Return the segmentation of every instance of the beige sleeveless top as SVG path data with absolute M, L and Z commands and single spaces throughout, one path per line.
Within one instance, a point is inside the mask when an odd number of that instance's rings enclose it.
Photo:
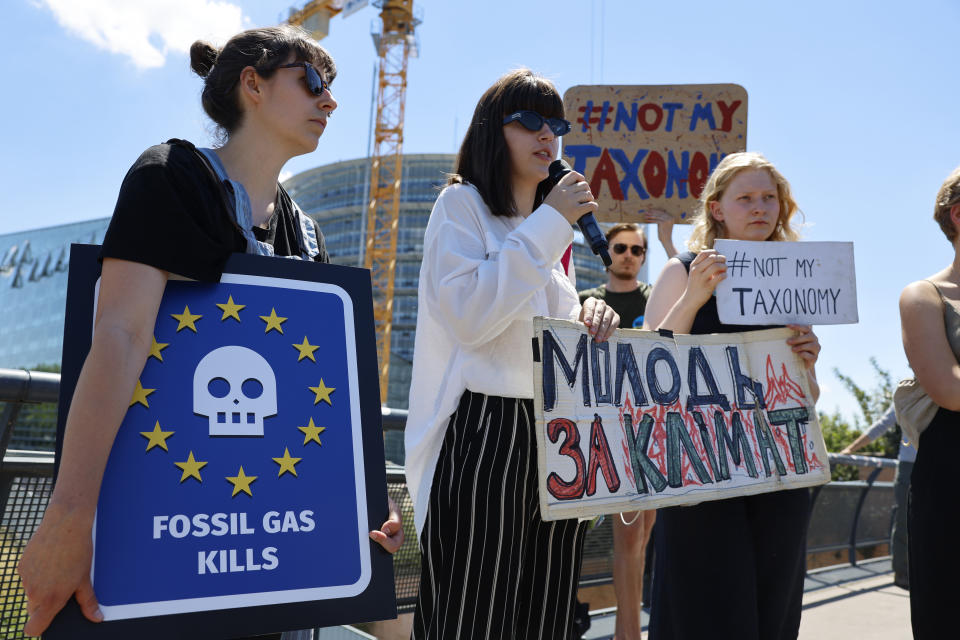
M 947 339 L 954 355 L 958 362 L 960 362 L 960 302 L 955 302 L 945 297 L 939 287 L 931 281 L 926 280 L 935 287 L 941 299 L 944 309 L 944 320 Z
M 936 415 L 938 407 L 918 383 L 914 376 L 899 382 L 894 394 L 894 403 L 897 420 L 902 429 L 905 439 L 919 448 L 920 436 Z M 956 360 L 960 363 L 960 303 L 954 302 L 945 297 L 939 287 L 934 283 L 927 280 L 937 291 L 942 301 L 946 337 Z

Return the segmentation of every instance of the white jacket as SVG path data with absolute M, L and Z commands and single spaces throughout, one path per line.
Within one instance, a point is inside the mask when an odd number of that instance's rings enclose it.
M 405 433 L 407 485 L 414 505 L 416 528 L 421 533 L 425 522 L 434 472 L 449 419 L 465 390 L 490 395 L 518 398 L 533 398 L 532 317 L 543 316 L 576 320 L 581 312 L 577 292 L 559 260 L 573 239 L 572 227 L 558 211 L 545 204 L 526 217 L 494 217 L 473 185 L 448 185 L 435 202 L 425 233 L 424 256 L 419 279 L 418 312 L 408 416 Z

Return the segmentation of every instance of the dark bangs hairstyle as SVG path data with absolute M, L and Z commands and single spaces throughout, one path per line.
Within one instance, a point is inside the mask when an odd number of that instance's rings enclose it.
M 469 183 L 477 189 L 494 216 L 517 216 L 517 210 L 512 191 L 512 167 L 503 130 L 503 118 L 519 110 L 533 110 L 545 117 L 564 118 L 563 101 L 552 82 L 528 69 L 517 69 L 504 75 L 482 95 L 478 103 L 473 117 L 458 154 L 455 171 L 449 178 L 448 184 Z M 533 208 L 541 204 L 546 194 L 538 189 Z
M 336 67 L 330 54 L 310 37 L 309 33 L 302 28 L 290 25 L 281 25 L 273 27 L 250 29 L 234 36 L 219 50 L 206 41 L 195 41 L 190 50 L 191 68 L 205 80 L 201 98 L 203 107 L 208 116 L 218 125 L 220 138 L 225 138 L 239 127 L 243 114 L 237 94 L 239 78 L 243 69 L 251 65 L 264 78 L 270 78 L 280 65 L 291 62 L 310 62 L 330 84 L 336 76 Z

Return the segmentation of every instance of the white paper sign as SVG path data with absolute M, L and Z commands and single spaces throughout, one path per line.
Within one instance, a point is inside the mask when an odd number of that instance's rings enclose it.
M 853 242 L 754 242 L 717 239 L 714 248 L 726 257 L 727 277 L 717 286 L 716 295 L 719 318 L 723 323 L 741 325 L 798 324 L 845 324 L 858 322 Z
M 536 355 L 534 367 L 534 407 L 537 429 L 540 507 L 543 519 L 550 520 L 665 507 L 823 484 L 830 480 L 829 463 L 804 365 L 786 342 L 792 331 L 784 328 L 715 335 L 675 335 L 636 330 L 618 330 L 608 342 L 594 343 L 581 323 L 535 317 Z

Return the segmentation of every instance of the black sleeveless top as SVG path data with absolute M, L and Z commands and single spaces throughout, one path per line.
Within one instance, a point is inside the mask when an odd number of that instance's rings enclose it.
M 751 331 L 781 327 L 784 325 L 740 325 L 724 324 L 719 321 L 716 298 L 713 294 L 696 314 L 693 324 L 689 333 L 694 334 L 729 333 Z M 690 266 L 697 254 L 689 251 L 677 255 L 676 257 L 684 266 L 689 274 Z

